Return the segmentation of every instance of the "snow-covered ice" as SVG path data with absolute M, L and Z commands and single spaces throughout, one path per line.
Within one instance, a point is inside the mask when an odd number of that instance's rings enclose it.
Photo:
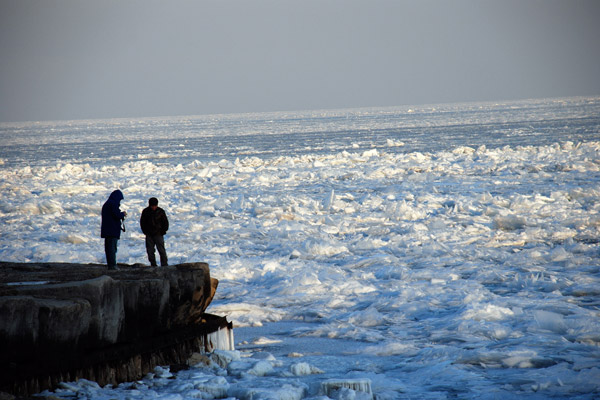
M 117 261 L 124 263 L 147 263 L 138 220 L 149 196 L 157 197 L 172 223 L 165 242 L 171 263 L 206 261 L 220 285 L 209 311 L 233 320 L 237 351 L 214 355 L 211 362 L 172 374 L 165 365 L 141 381 L 103 388 L 92 382 L 65 383 L 55 394 L 65 398 L 187 398 L 298 399 L 303 398 L 376 399 L 599 398 L 600 382 L 600 98 L 563 99 L 396 108 L 118 120 L 0 124 L 0 260 L 9 261 L 104 263 L 103 245 L 99 236 L 100 208 L 112 190 L 120 188 L 126 196 L 121 208 L 128 212 L 127 231 L 120 240 Z

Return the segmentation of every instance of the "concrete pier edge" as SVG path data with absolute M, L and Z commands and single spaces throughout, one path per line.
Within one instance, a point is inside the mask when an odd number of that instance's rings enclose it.
M 163 268 L 152 268 L 139 265 L 120 265 L 120 271 L 107 271 L 105 266 L 92 264 L 44 263 L 0 263 L 0 391 L 18 396 L 29 396 L 47 389 L 55 389 L 59 383 L 83 379 L 97 381 L 101 386 L 140 379 L 158 365 L 184 364 L 193 352 L 209 352 L 218 348 L 233 351 L 233 325 L 225 319 L 205 312 L 215 293 L 219 281 L 211 277 L 207 263 L 189 263 Z

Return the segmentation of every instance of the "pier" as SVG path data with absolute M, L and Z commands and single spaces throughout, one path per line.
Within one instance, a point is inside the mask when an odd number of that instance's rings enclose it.
M 82 378 L 98 382 L 101 386 L 139 379 L 158 365 L 184 364 L 193 352 L 209 352 L 215 349 L 234 350 L 232 324 L 222 317 L 205 313 L 218 287 L 218 280 L 211 278 L 208 263 L 190 263 L 161 268 L 152 268 L 139 265 L 120 265 L 119 271 L 108 271 L 105 265 L 57 263 L 0 263 L 0 391 L 19 396 L 28 396 L 47 389 L 53 389 L 58 383 Z

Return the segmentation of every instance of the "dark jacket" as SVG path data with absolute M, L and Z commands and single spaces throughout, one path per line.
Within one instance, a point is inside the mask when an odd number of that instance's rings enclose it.
M 148 236 L 165 235 L 169 227 L 169 223 L 165 212 L 162 208 L 158 207 L 154 210 L 149 206 L 143 210 L 140 220 L 140 225 L 143 233 Z
M 120 238 L 121 230 L 121 222 L 125 217 L 125 213 L 120 211 L 120 201 L 125 198 L 120 190 L 116 190 L 111 193 L 108 200 L 104 204 L 102 208 L 101 237 L 104 238 L 111 237 L 116 238 Z

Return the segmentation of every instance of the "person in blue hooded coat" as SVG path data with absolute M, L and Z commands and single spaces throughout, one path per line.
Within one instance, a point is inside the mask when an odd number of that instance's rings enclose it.
M 105 239 L 105 251 L 108 269 L 117 270 L 116 256 L 118 243 L 121 232 L 121 222 L 128 213 L 120 211 L 120 203 L 124 198 L 123 194 L 120 190 L 116 190 L 111 193 L 108 199 L 103 205 L 101 214 L 102 218 L 101 225 L 101 237 Z

